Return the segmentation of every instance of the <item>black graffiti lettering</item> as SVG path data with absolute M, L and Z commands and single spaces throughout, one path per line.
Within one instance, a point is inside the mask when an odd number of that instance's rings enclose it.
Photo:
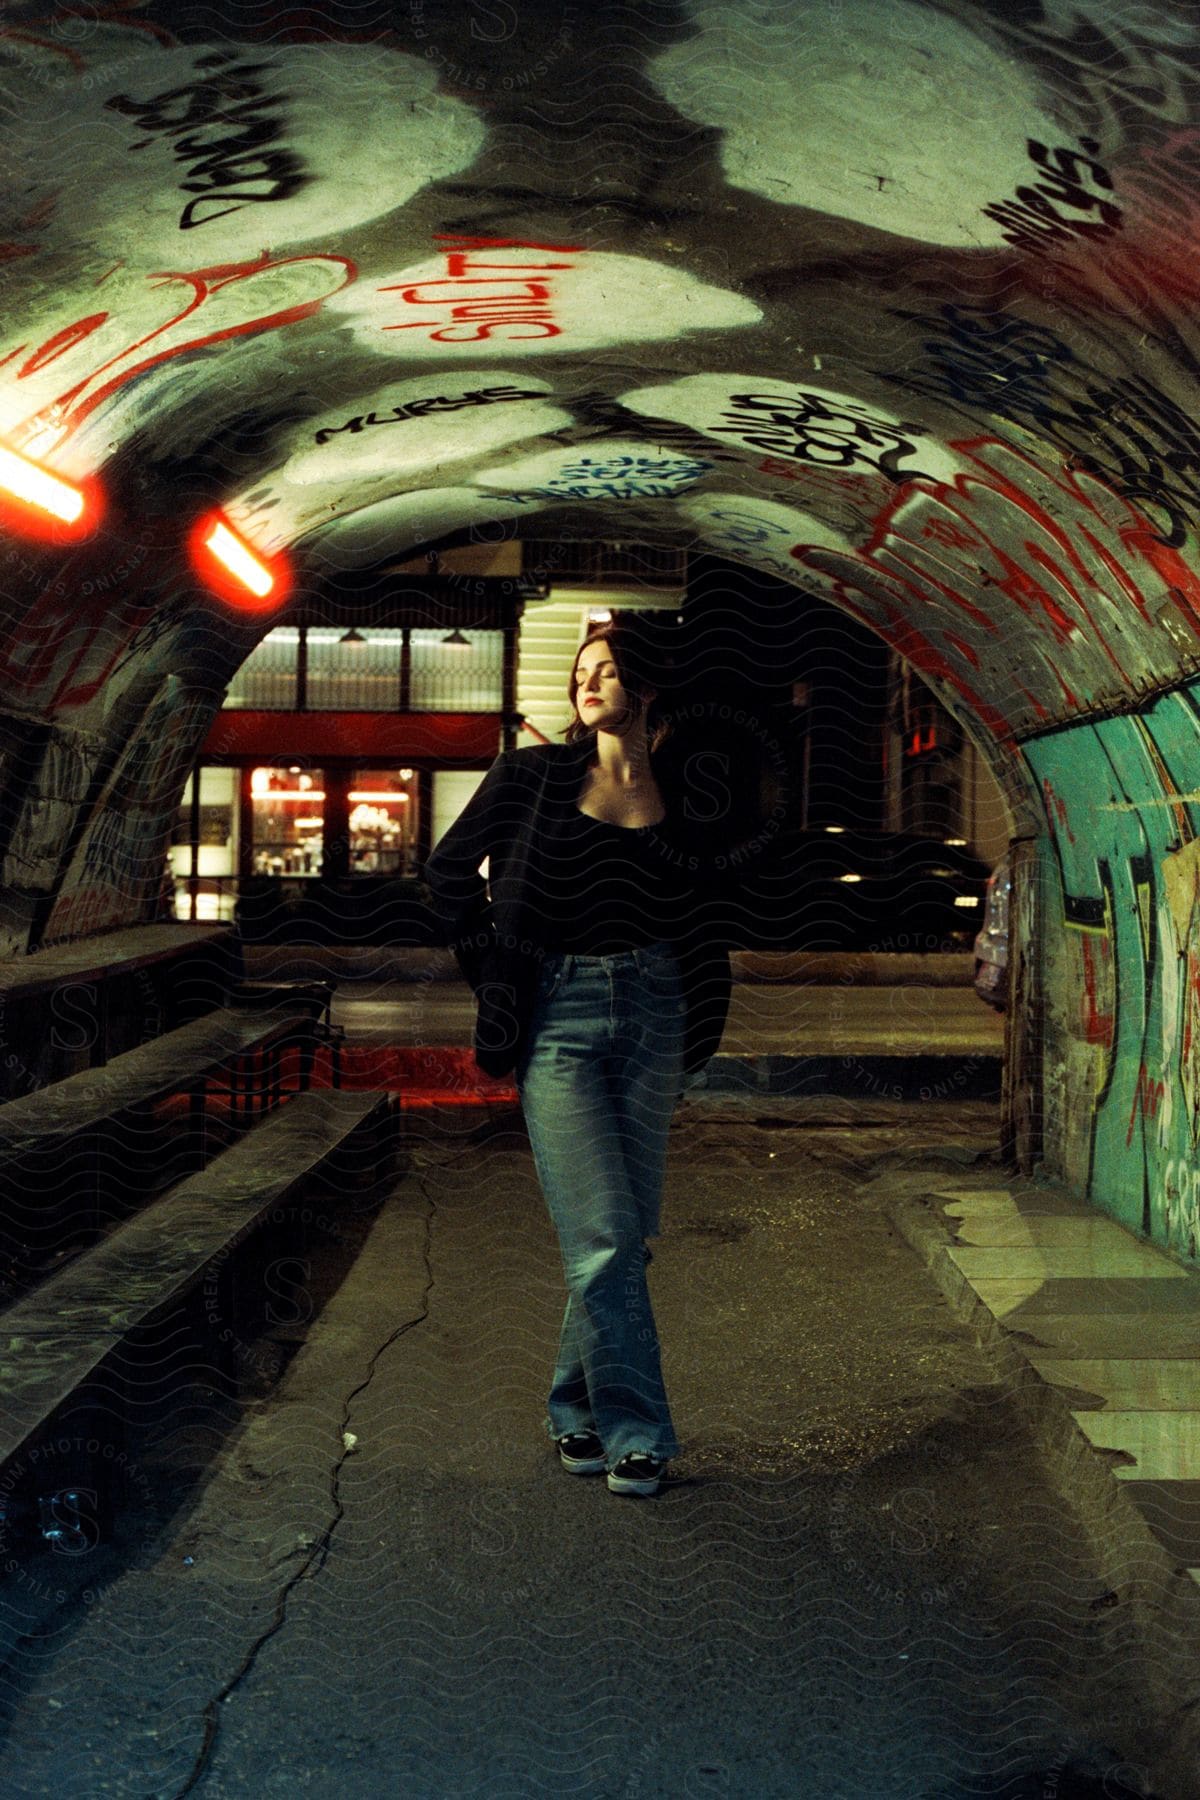
M 104 103 L 106 108 L 133 117 L 142 130 L 169 133 L 212 121 L 225 101 L 261 101 L 265 96 L 261 86 L 247 77 L 278 68 L 277 64 L 261 63 L 223 70 L 200 82 L 187 84 L 145 100 L 139 100 L 127 95 L 112 96 Z M 176 115 L 171 107 L 178 102 L 184 103 L 184 109 Z
M 731 409 L 722 415 L 729 423 L 712 427 L 716 433 L 735 435 L 744 445 L 796 460 L 829 468 L 848 469 L 857 465 L 867 465 L 894 482 L 923 478 L 920 469 L 899 469 L 901 459 L 917 453 L 913 438 L 925 435 L 922 427 L 906 424 L 891 425 L 849 402 L 831 404 L 822 395 L 800 390 L 795 395 L 737 394 L 730 396 Z
M 1080 139 L 1085 155 L 1062 146 L 1051 149 L 1037 139 L 1027 139 L 1027 151 L 1041 178 L 1015 189 L 1015 200 L 999 202 L 983 207 L 983 214 L 1001 226 L 1001 239 L 1019 248 L 1037 248 L 1049 240 L 1100 239 L 1111 237 L 1121 224 L 1124 212 L 1113 202 L 1087 190 L 1080 178 L 1081 167 L 1088 171 L 1096 187 L 1111 195 L 1113 182 L 1107 170 L 1087 153 L 1097 149 L 1094 139 Z M 1063 217 L 1062 207 L 1073 213 L 1097 213 L 1097 218 Z
M 1091 471 L 1132 502 L 1150 501 L 1167 515 L 1163 540 L 1178 546 L 1186 537 L 1185 520 L 1196 518 L 1200 505 L 1200 434 L 1190 416 L 1159 388 L 1142 376 L 1106 376 L 1080 362 L 1067 344 L 1046 328 L 991 314 L 982 319 L 955 305 L 946 305 L 939 317 L 899 312 L 931 333 L 920 345 L 930 360 L 924 370 L 908 367 L 894 377 L 916 392 L 954 401 L 1037 433 L 1056 445 L 1073 466 Z
M 401 404 L 383 414 L 373 412 L 352 418 L 335 427 L 322 427 L 314 434 L 314 441 L 320 446 L 341 433 L 356 435 L 369 426 L 391 424 L 438 413 L 454 412 L 468 407 L 498 404 L 503 402 L 547 398 L 541 390 L 527 390 L 506 386 L 470 390 L 459 396 L 437 396 Z
M 234 212 L 247 203 L 288 199 L 302 188 L 308 178 L 300 154 L 278 143 L 285 127 L 282 96 L 269 94 L 249 77 L 277 66 L 267 63 L 222 68 L 204 80 L 142 101 L 123 94 L 110 98 L 105 105 L 134 119 L 141 130 L 154 135 L 129 148 L 140 151 L 157 137 L 172 140 L 172 154 L 187 170 L 180 189 L 201 197 L 186 204 L 180 216 L 180 230 L 192 229 Z

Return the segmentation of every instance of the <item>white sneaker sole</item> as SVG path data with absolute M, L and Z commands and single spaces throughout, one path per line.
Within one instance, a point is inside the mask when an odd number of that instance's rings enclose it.
M 648 1497 L 655 1495 L 660 1487 L 660 1477 L 646 1478 L 619 1477 L 610 1471 L 607 1477 L 607 1486 L 612 1493 Z
M 582 1460 L 566 1457 L 560 1451 L 560 1462 L 566 1471 L 574 1475 L 587 1475 L 603 1473 L 607 1467 L 603 1458 Z

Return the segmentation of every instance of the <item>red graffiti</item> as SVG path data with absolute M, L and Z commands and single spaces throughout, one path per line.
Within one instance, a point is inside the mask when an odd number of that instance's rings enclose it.
M 119 329 L 119 317 L 106 311 L 93 312 L 56 331 L 25 358 L 15 377 L 20 382 L 65 357 L 67 386 L 51 401 L 44 401 L 8 436 L 17 448 L 45 427 L 48 419 L 59 429 L 73 430 L 112 393 L 147 370 L 177 356 L 231 338 L 282 327 L 314 315 L 325 301 L 355 278 L 355 265 L 345 256 L 324 253 L 276 258 L 265 252 L 255 261 L 191 271 L 155 273 L 146 277 L 167 315 L 149 330 L 111 353 L 110 320 Z M 278 279 L 257 280 L 286 267 L 297 269 L 299 286 L 313 289 L 304 298 L 280 305 Z M 0 356 L 0 366 L 27 352 L 24 343 Z M 257 300 L 255 281 L 263 291 L 263 301 Z
M 400 304 L 416 307 L 422 313 L 432 312 L 437 316 L 407 319 L 385 325 L 384 331 L 425 330 L 432 341 L 452 343 L 480 341 L 499 333 L 514 341 L 553 337 L 563 333 L 553 316 L 554 283 L 542 277 L 575 267 L 571 261 L 519 262 L 482 259 L 472 254 L 479 250 L 522 249 L 553 256 L 575 256 L 584 247 L 544 245 L 520 240 L 436 234 L 445 246 L 446 275 L 416 282 L 388 284 L 377 291 L 399 295 Z
M 789 462 L 780 458 L 768 456 L 757 466 L 759 473 L 794 483 L 802 483 L 808 492 L 827 492 L 841 499 L 850 499 L 865 508 L 878 509 L 884 497 L 893 493 L 893 485 L 884 477 L 824 468 L 818 465 Z
M 68 585 L 60 580 L 53 589 L 44 590 L 26 618 L 21 635 L 8 651 L 0 653 L 0 676 L 9 692 L 20 693 L 25 701 L 52 711 L 61 706 L 79 706 L 94 698 L 127 657 L 129 645 L 139 631 L 153 627 L 157 608 L 141 601 L 133 590 L 115 604 L 112 598 L 102 601 L 89 595 L 90 583 Z M 134 546 L 113 572 L 114 579 L 127 582 L 134 591 L 154 569 L 148 543 Z
M 1078 710 L 1077 666 L 1092 685 L 1102 678 L 1100 663 L 1126 685 L 1128 659 L 1108 642 L 1108 619 L 1118 620 L 1122 603 L 1147 623 L 1165 585 L 1200 638 L 1200 583 L 1133 504 L 1090 474 L 1067 467 L 1055 474 L 1003 439 L 977 438 L 950 443 L 965 469 L 950 480 L 917 478 L 889 494 L 861 551 L 835 557 L 813 546 L 797 545 L 791 554 L 835 576 L 839 605 L 855 587 L 887 615 L 883 634 L 921 668 L 953 686 L 995 731 L 997 709 L 984 710 L 971 682 L 988 640 L 1001 641 L 1010 630 L 1001 601 L 1007 602 L 1047 643 L 1039 664 L 1065 710 Z M 1037 718 L 1051 716 L 1041 696 L 1013 679 Z
M 52 194 L 44 197 L 27 210 L 16 223 L 17 229 L 23 232 L 34 232 L 50 218 L 56 205 L 56 196 Z M 41 247 L 39 243 L 22 241 L 14 238 L 0 243 L 0 262 L 16 260 L 22 257 L 38 253 Z
M 1102 1012 L 1097 1001 L 1099 971 L 1097 967 L 1090 938 L 1084 934 L 1081 944 L 1084 985 L 1084 1002 L 1082 1010 L 1083 1031 L 1086 1042 L 1111 1052 L 1115 1039 L 1115 1012 L 1111 1009 Z M 1111 953 L 1107 937 L 1102 940 L 1103 957 L 1107 963 Z
M 1049 778 L 1043 778 L 1043 794 L 1047 815 L 1052 831 L 1063 831 L 1072 847 L 1077 843 L 1070 825 L 1066 803 L 1054 788 Z
M 1165 1091 L 1164 1080 L 1150 1080 L 1144 1061 L 1140 1065 L 1130 1116 L 1126 1141 L 1127 1148 L 1132 1144 L 1134 1132 L 1139 1114 L 1151 1120 L 1155 1119 Z

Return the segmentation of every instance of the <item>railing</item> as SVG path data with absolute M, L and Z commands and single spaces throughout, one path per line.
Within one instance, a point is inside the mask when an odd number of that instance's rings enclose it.
M 504 633 L 494 630 L 447 633 L 401 629 L 338 632 L 327 628 L 284 627 L 268 633 L 235 675 L 224 707 L 231 710 L 418 712 L 495 712 L 503 709 Z

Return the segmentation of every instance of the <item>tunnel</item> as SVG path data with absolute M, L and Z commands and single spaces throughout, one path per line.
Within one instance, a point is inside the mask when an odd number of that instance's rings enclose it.
M 665 11 L 647 42 L 616 12 L 586 34 L 569 7 L 538 25 L 531 9 L 479 9 L 462 43 L 450 13 L 416 6 L 365 36 L 283 14 L 213 38 L 168 9 L 21 9 L 3 28 L 10 94 L 1 441 L 89 494 L 82 520 L 40 533 L 21 515 L 4 534 L 5 953 L 16 954 L 146 917 L 168 814 L 233 671 L 289 604 L 279 585 L 261 599 L 196 554 L 198 526 L 219 512 L 297 594 L 442 541 L 536 535 L 673 542 L 721 554 L 836 603 L 900 650 L 984 752 L 1016 821 L 1020 989 L 1011 1045 L 1021 1144 L 1102 1209 L 1192 1260 L 1197 1242 L 1197 938 L 1191 756 L 1200 589 L 1191 559 L 1195 466 L 1189 343 L 1193 41 L 1174 10 L 909 5 Z M 847 35 L 879 47 L 851 68 Z
M 1200 26 L 1185 8 L 1104 0 L 667 0 L 645 7 L 413 0 L 377 7 L 20 2 L 0 20 L 5 122 L 0 351 L 0 957 L 20 961 L 158 918 L 162 866 L 187 776 L 216 730 L 229 686 L 267 635 L 322 604 L 341 631 L 367 619 L 380 570 L 509 545 L 637 544 L 721 559 L 846 615 L 907 661 L 985 761 L 1011 817 L 1014 886 L 1003 1132 L 1013 1158 L 1192 1268 L 1200 1239 L 1200 601 L 1196 189 L 1200 160 Z M 445 624 L 472 618 L 469 583 L 451 581 Z

